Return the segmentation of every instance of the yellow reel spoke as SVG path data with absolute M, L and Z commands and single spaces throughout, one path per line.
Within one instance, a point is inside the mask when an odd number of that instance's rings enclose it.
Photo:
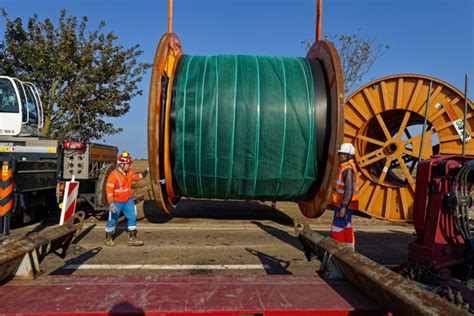
M 380 141 L 376 139 L 361 135 L 358 135 L 357 138 L 374 144 L 380 146 L 384 146 L 384 142 Z
M 363 167 L 371 164 L 380 160 L 384 158 L 383 151 L 383 149 L 381 148 L 361 157 L 360 158 L 359 166 Z
M 385 123 L 380 114 L 377 114 L 376 117 L 381 127 L 386 138 L 386 140 L 389 140 L 391 137 L 391 135 Z

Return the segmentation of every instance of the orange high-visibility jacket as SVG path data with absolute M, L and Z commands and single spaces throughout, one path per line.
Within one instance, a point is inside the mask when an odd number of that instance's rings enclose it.
M 142 174 L 137 174 L 132 171 L 125 173 L 116 168 L 107 178 L 106 187 L 107 201 L 108 203 L 115 202 L 127 202 L 133 195 L 132 184 L 134 181 L 138 181 L 143 178 Z
M 345 170 L 349 169 L 353 170 L 354 177 L 353 181 L 355 182 L 353 186 L 354 190 L 352 196 L 351 201 L 348 207 L 352 210 L 358 210 L 359 189 L 360 185 L 358 177 L 356 168 L 353 159 L 348 161 L 340 164 L 337 175 L 337 180 L 336 185 L 333 189 L 331 200 L 331 204 L 338 207 L 341 207 L 342 201 L 344 197 L 345 186 L 345 182 L 343 176 Z

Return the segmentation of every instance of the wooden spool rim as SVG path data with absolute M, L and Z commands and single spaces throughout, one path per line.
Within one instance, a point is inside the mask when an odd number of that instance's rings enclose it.
M 312 218 L 321 216 L 324 212 L 329 201 L 332 190 L 332 184 L 337 172 L 339 165 L 337 159 L 337 148 L 342 142 L 344 134 L 344 85 L 342 69 L 337 51 L 331 43 L 326 41 L 317 41 L 310 49 L 306 58 L 318 58 L 325 73 L 328 90 L 330 121 L 330 135 L 329 146 L 327 149 L 327 160 L 324 174 L 318 174 L 318 178 L 321 177 L 322 181 L 315 195 L 311 200 L 305 201 L 299 201 L 298 205 L 302 213 L 307 217 Z
M 171 87 L 178 61 L 183 54 L 181 44 L 175 33 L 165 33 L 161 39 L 158 45 L 152 69 L 152 74 L 150 88 L 148 118 L 148 156 L 150 171 L 151 184 L 153 196 L 158 205 L 162 207 L 166 213 L 170 213 L 174 208 L 180 197 L 173 191 L 172 184 L 172 173 L 170 165 L 169 148 L 169 120 L 171 96 Z M 159 126 L 161 115 L 161 108 L 162 98 L 161 93 L 162 85 L 161 78 L 165 71 L 169 77 L 166 108 L 164 148 L 164 163 L 160 166 L 159 159 L 159 152 L 161 133 Z M 165 178 L 165 183 L 160 183 L 160 172 L 164 170 Z M 158 204 L 158 199 L 160 200 L 160 204 Z

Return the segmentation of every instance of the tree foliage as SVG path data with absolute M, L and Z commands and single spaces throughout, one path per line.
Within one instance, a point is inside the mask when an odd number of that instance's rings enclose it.
M 355 90 L 365 74 L 367 74 L 376 61 L 381 57 L 390 46 L 385 45 L 374 39 L 365 39 L 360 36 L 360 33 L 355 33 L 350 35 L 342 35 L 338 34 L 334 35 L 325 35 L 323 40 L 333 42 L 338 52 L 343 70 L 345 87 L 345 93 L 347 94 Z M 308 51 L 312 44 L 310 41 L 307 40 L 302 42 L 306 47 Z
M 118 37 L 112 32 L 104 33 L 105 22 L 101 22 L 97 29 L 89 30 L 87 17 L 79 18 L 67 15 L 65 10 L 61 11 L 57 25 L 54 25 L 49 18 L 41 22 L 36 14 L 25 23 L 19 18 L 11 19 L 5 10 L 1 11 L 6 24 L 4 39 L 0 41 L 0 74 L 17 77 L 21 80 L 35 83 L 41 93 L 44 112 L 44 127 L 42 131 L 45 136 L 62 140 L 88 141 L 102 138 L 103 136 L 117 133 L 122 130 L 105 121 L 109 117 L 119 117 L 129 112 L 131 99 L 143 93 L 137 86 L 142 79 L 142 75 L 150 65 L 145 63 L 137 61 L 142 52 L 137 44 L 127 49 L 117 43 Z

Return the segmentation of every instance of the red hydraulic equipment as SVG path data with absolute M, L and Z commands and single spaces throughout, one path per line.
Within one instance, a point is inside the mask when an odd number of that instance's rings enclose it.
M 402 268 L 402 272 L 421 282 L 434 285 L 434 291 L 445 291 L 444 296 L 453 298 L 460 306 L 468 303 L 471 309 L 474 305 L 473 276 L 472 272 L 474 241 L 473 235 L 474 231 L 473 223 L 469 215 L 469 209 L 473 207 L 474 173 L 474 156 L 436 156 L 429 160 L 422 161 L 417 170 L 417 182 L 413 218 L 417 239 L 409 245 L 409 262 Z

